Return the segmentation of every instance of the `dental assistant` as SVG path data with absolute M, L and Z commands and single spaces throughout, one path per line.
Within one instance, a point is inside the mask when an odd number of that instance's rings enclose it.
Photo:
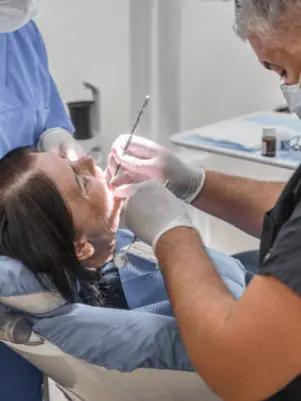
M 142 239 L 152 245 L 161 266 L 182 337 L 191 359 L 199 374 L 223 401 L 256 401 L 263 400 L 300 401 L 301 395 L 301 165 L 287 184 L 263 182 L 192 168 L 181 161 L 169 151 L 145 139 L 135 137 L 125 156 L 123 151 L 126 140 L 124 136 L 117 139 L 113 146 L 107 176 L 111 179 L 117 163 L 122 165 L 121 175 L 112 182 L 117 187 L 116 194 L 127 199 L 125 213 L 128 226 Z M 301 73 L 301 0 L 241 0 L 237 5 L 237 33 L 250 43 L 262 64 L 267 68 L 279 74 L 283 81 L 282 89 L 290 107 L 301 119 L 301 91 L 299 82 Z M 240 300 L 235 300 L 220 280 L 198 234 L 189 218 L 183 201 L 231 224 L 261 240 L 260 259 L 260 273 L 251 280 L 245 293 Z M 168 189 L 160 185 L 168 181 Z
M 47 55 L 44 43 L 36 25 L 31 19 L 37 13 L 37 0 L 0 0 L 0 158 L 11 150 L 21 146 L 37 146 L 40 150 L 53 151 L 74 159 L 85 153 L 72 137 L 73 128 L 55 84 L 49 72 Z M 16 354 L 8 349 L 4 344 L 0 343 L 0 400 L 7 401 L 41 401 L 42 397 L 41 391 L 42 375 L 38 371 Z

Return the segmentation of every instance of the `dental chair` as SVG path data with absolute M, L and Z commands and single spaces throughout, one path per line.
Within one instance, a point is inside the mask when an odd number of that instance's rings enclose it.
M 218 401 L 219 398 L 213 395 L 196 373 L 151 369 L 139 369 L 131 373 L 123 373 L 99 367 L 65 353 L 58 347 L 33 332 L 31 324 L 21 315 L 6 313 L 1 313 L 0 318 L 0 331 L 1 339 L 5 344 L 39 369 L 48 377 L 54 380 L 57 385 L 65 395 L 67 400 L 78 401 L 184 401 Z M 57 401 L 48 399 L 47 382 L 46 380 L 45 401 Z
M 254 274 L 258 273 L 259 267 L 260 265 L 259 260 L 260 258 L 259 251 L 256 250 L 240 253 L 232 256 L 235 258 L 239 260 L 246 269 L 250 272 Z
M 136 310 L 126 310 L 95 307 L 80 303 L 70 304 L 60 296 L 55 288 L 45 288 L 26 267 L 19 262 L 6 257 L 0 256 L 1 273 L 0 278 L 0 340 L 55 382 L 69 401 L 193 401 L 219 401 L 194 371 L 180 336 L 174 317 L 140 310 L 139 305 L 132 305 Z M 234 296 L 239 297 L 245 289 L 245 271 L 239 262 L 215 252 L 211 257 L 216 261 L 216 266 Z M 138 298 L 147 297 L 146 284 L 155 283 L 157 272 L 144 274 L 149 268 L 145 265 L 138 278 L 141 286 L 144 279 L 144 290 Z M 127 294 L 133 281 L 125 274 L 123 285 Z M 157 312 L 165 302 L 157 302 Z M 46 401 L 48 396 L 46 379 L 45 392 Z M 128 270 L 124 273 L 120 272 L 121 278 Z M 237 269 L 232 269 L 233 263 Z M 15 401 L 10 399 L 1 401 Z

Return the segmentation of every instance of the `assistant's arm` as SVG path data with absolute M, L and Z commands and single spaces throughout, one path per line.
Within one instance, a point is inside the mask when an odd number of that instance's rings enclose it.
M 207 171 L 203 188 L 197 197 L 191 204 L 195 207 L 227 222 L 247 233 L 255 237 L 259 238 L 261 234 L 264 215 L 268 211 L 273 207 L 284 187 L 286 183 L 276 182 L 266 182 L 235 176 L 228 175 L 211 171 Z
M 59 154 L 72 160 L 74 160 L 86 154 L 84 150 L 73 138 L 72 133 L 74 132 L 74 128 L 58 90 L 56 85 L 50 73 L 49 69 L 47 51 L 42 37 L 36 24 L 32 22 L 32 27 L 35 33 L 33 43 L 36 49 L 45 73 L 44 79 L 45 93 L 45 101 L 48 113 L 47 118 L 45 118 L 43 130 L 39 134 L 37 146 L 40 151 L 51 151 Z
M 49 73 L 50 87 L 49 112 L 44 131 L 39 138 L 38 149 L 41 151 L 52 151 L 66 157 L 71 160 L 75 160 L 86 154 L 86 153 L 79 143 L 73 139 L 72 133 L 74 132 L 74 128 L 68 115 L 64 104 L 61 98 L 54 81 Z

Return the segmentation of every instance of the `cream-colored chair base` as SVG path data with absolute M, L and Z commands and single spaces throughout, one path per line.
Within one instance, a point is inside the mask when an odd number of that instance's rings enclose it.
M 132 373 L 121 373 L 116 371 L 112 371 L 93 365 L 62 352 L 59 348 L 48 342 L 44 341 L 41 345 L 17 345 L 6 342 L 7 345 L 21 355 L 55 381 L 73 401 L 220 401 L 206 386 L 202 380 L 194 373 L 151 369 L 140 369 Z

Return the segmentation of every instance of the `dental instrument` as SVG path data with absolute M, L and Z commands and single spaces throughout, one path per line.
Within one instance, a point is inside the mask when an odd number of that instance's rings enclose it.
M 123 155 L 125 155 L 131 143 L 132 139 L 136 132 L 140 122 L 148 105 L 150 100 L 150 96 L 148 95 L 144 98 L 144 102 L 139 112 L 136 120 L 133 125 L 130 135 L 126 144 L 123 151 Z M 137 239 L 135 236 L 132 243 L 124 250 L 118 254 L 116 254 L 114 258 L 114 262 L 115 266 L 119 269 L 123 268 L 127 265 L 128 261 L 127 255 L 135 243 Z M 114 177 L 114 178 L 117 177 L 121 167 L 121 163 L 117 167 Z
M 134 124 L 130 133 L 130 135 L 123 151 L 123 155 L 125 155 L 131 143 L 132 139 L 136 132 L 140 122 L 148 105 L 150 100 L 150 96 L 148 94 L 145 98 L 144 102 L 138 114 L 138 116 Z M 120 163 L 117 167 L 114 177 L 114 178 L 117 177 L 121 167 Z

